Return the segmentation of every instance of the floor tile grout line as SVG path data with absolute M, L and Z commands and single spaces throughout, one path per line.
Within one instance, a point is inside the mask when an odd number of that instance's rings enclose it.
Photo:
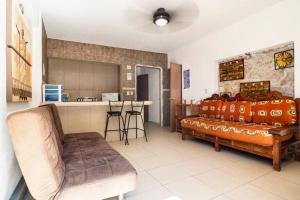
M 273 195 L 280 198 L 280 199 L 285 200 L 289 200 L 285 198 L 284 197 L 280 196 L 279 195 L 269 191 L 265 190 L 262 188 L 261 188 L 254 184 L 250 182 L 249 184 L 252 186 L 265 192 Z

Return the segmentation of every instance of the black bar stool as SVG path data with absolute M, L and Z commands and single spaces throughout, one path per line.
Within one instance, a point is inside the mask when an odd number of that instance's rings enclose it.
M 128 130 L 133 129 L 137 130 L 136 131 L 136 139 L 137 137 L 138 130 L 140 130 L 144 132 L 144 135 L 147 143 L 147 140 L 148 142 L 146 132 L 144 124 L 144 120 L 142 115 L 144 108 L 144 101 L 139 102 L 135 101 L 131 101 L 131 109 L 130 111 L 126 111 L 125 120 L 125 126 L 127 122 L 127 124 L 126 131 L 123 133 L 123 137 L 124 137 L 124 133 L 127 134 L 126 136 L 127 138 L 128 132 Z M 135 116 L 136 121 L 135 126 L 130 128 L 130 122 L 131 116 Z M 142 122 L 143 128 L 144 129 L 138 128 L 137 121 L 139 115 L 140 116 Z M 127 115 L 128 117 L 128 122 L 127 119 Z
M 124 103 L 124 101 L 121 102 L 117 101 L 109 101 L 109 110 L 107 113 L 106 123 L 105 132 L 105 138 L 106 140 L 107 132 L 112 131 L 119 131 L 120 137 L 120 142 L 122 139 L 122 132 L 123 134 L 123 139 L 124 137 L 124 133 L 126 137 L 125 140 L 125 145 L 128 144 L 128 140 L 126 131 L 125 126 L 125 122 L 123 117 L 122 114 Z M 109 119 L 112 117 L 118 117 L 119 127 L 119 129 L 114 129 L 108 130 Z M 124 129 L 121 129 L 121 122 L 122 120 L 123 128 Z

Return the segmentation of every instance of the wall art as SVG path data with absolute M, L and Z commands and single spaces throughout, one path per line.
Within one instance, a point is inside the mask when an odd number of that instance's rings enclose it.
M 7 61 L 7 87 L 6 94 L 8 102 L 26 102 L 32 100 L 32 56 L 31 58 L 32 35 L 23 13 L 24 13 L 24 9 L 22 5 L 17 4 L 15 0 L 7 0 L 7 33 L 6 31 L 7 45 L 6 53 Z

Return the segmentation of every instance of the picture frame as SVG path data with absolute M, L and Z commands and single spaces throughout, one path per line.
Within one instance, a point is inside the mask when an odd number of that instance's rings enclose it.
M 28 102 L 32 100 L 32 35 L 31 30 L 28 24 L 24 15 L 24 9 L 22 4 L 18 4 L 16 0 L 6 0 L 7 4 L 6 43 L 7 47 L 6 48 L 6 101 L 9 102 Z
M 240 59 L 233 60 L 220 63 L 219 64 L 219 81 L 222 82 L 227 81 L 240 80 L 244 79 L 244 58 L 240 58 Z
M 286 50 L 274 53 L 274 64 L 275 70 L 279 70 L 289 68 L 294 67 L 294 49 L 288 49 L 290 50 Z
M 267 93 L 270 93 L 271 83 L 270 81 L 258 81 L 256 82 L 246 82 L 240 83 L 240 92 L 248 97 L 255 99 L 261 96 L 265 96 L 269 94 Z

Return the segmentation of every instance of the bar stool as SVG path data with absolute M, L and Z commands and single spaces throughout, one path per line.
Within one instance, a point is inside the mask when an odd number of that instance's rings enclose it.
M 120 137 L 120 141 L 122 140 L 122 136 L 124 139 L 124 133 L 126 137 L 125 140 L 125 145 L 128 144 L 128 140 L 126 131 L 125 126 L 124 118 L 123 118 L 122 114 L 124 103 L 124 101 L 121 102 L 117 101 L 109 101 L 109 110 L 107 113 L 106 123 L 105 132 L 105 137 L 104 137 L 106 140 L 107 132 L 112 131 L 119 131 Z M 119 127 L 119 129 L 112 129 L 108 130 L 109 119 L 112 117 L 118 117 Z M 121 129 L 121 122 L 122 120 L 123 128 L 124 129 Z M 123 132 L 123 137 L 122 135 Z
M 124 133 L 127 134 L 126 136 L 127 138 L 128 132 L 128 130 L 133 129 L 137 130 L 136 131 L 136 139 L 137 137 L 138 130 L 140 130 L 144 132 L 144 134 L 146 142 L 148 141 L 144 124 L 144 120 L 142 115 L 144 108 L 144 101 L 138 102 L 134 101 L 136 102 L 131 101 L 131 109 L 130 111 L 126 111 L 125 120 L 125 126 L 127 122 L 127 124 L 126 131 L 123 133 L 123 137 L 124 137 Z M 131 116 L 135 116 L 136 121 L 135 126 L 130 128 L 130 122 Z M 139 115 L 142 121 L 143 129 L 139 128 L 138 127 L 137 121 Z M 128 117 L 128 122 L 127 119 L 127 115 Z

